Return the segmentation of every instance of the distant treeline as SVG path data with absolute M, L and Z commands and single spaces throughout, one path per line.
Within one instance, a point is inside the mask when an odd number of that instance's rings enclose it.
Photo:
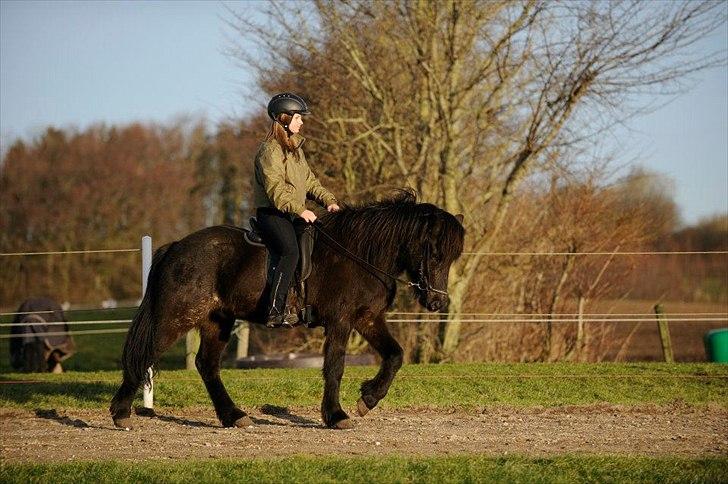
M 166 127 L 136 124 L 117 127 L 95 126 L 81 132 L 50 128 L 38 138 L 13 144 L 3 159 L 0 177 L 0 247 L 3 252 L 138 248 L 141 235 L 152 234 L 155 246 L 180 238 L 193 230 L 219 223 L 245 224 L 251 204 L 250 178 L 255 150 L 265 134 L 264 121 L 246 124 L 222 127 L 211 136 L 201 124 L 186 123 Z M 593 179 L 562 183 L 532 183 L 520 192 L 507 228 L 492 252 L 569 252 L 645 250 L 711 251 L 728 249 L 728 215 L 717 216 L 691 227 L 679 228 L 675 205 L 662 177 L 638 169 L 618 182 L 600 186 Z M 686 300 L 722 301 L 726 299 L 725 256 L 696 256 L 572 257 L 562 256 L 492 256 L 481 268 L 491 275 L 476 283 L 476 293 L 530 312 L 547 311 L 557 306 L 560 298 L 577 296 L 588 289 L 605 264 L 613 266 L 601 276 L 597 289 L 605 296 L 616 297 L 628 292 L 636 298 L 665 297 Z M 10 308 L 28 295 L 47 294 L 61 301 L 92 302 L 108 298 L 133 299 L 139 295 L 139 254 L 5 257 L 0 290 L 0 305 Z M 343 191 L 342 180 L 320 173 L 322 180 L 335 191 Z
M 89 250 L 139 247 L 141 235 L 152 235 L 155 247 L 181 237 L 194 230 L 217 223 L 240 223 L 246 212 L 252 154 L 258 140 L 242 128 L 222 127 L 213 136 L 206 133 L 201 124 L 182 123 L 170 126 L 158 126 L 135 124 L 120 127 L 94 126 L 81 132 L 49 128 L 34 140 L 14 142 L 3 158 L 0 180 L 0 245 L 2 252 Z M 88 302 L 109 298 L 134 299 L 140 294 L 140 256 L 134 253 L 13 257 L 3 259 L 2 284 L 0 288 L 0 305 L 13 306 L 30 294 L 48 294 L 61 301 Z

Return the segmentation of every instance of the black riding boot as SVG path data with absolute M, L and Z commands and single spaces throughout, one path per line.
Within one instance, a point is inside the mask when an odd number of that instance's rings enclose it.
M 294 325 L 299 321 L 295 310 L 286 310 L 288 291 L 291 285 L 299 258 L 299 251 L 298 238 L 291 215 L 284 213 L 272 208 L 259 208 L 257 212 L 259 224 L 262 230 L 269 252 L 267 287 L 267 325 L 270 327 Z
M 269 278 L 270 283 L 269 304 L 269 308 L 266 322 L 266 326 L 270 328 L 281 327 L 292 327 L 298 324 L 299 318 L 295 309 L 287 305 L 288 287 L 283 288 L 281 283 L 285 275 L 282 271 L 276 270 L 276 267 L 271 267 Z

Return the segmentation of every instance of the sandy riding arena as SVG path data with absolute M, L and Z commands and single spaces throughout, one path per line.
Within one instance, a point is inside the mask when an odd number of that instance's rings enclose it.
M 57 375 L 4 374 L 0 388 L 0 481 L 5 482 L 208 482 L 480 482 L 665 481 L 727 482 L 728 476 L 728 375 L 723 365 L 697 364 L 479 364 L 405 365 L 385 400 L 364 417 L 355 417 L 360 384 L 376 372 L 374 367 L 350 367 L 341 384 L 341 401 L 355 424 L 351 430 L 326 429 L 320 418 L 321 376 L 318 369 L 223 370 L 223 377 L 234 400 L 249 413 L 254 425 L 243 428 L 222 428 L 199 376 L 190 371 L 163 371 L 155 380 L 155 416 L 132 415 L 130 431 L 114 427 L 107 407 L 120 378 L 118 372 L 72 373 Z
M 634 454 L 653 456 L 725 456 L 728 452 L 728 410 L 715 406 L 698 408 L 684 405 L 658 406 L 649 405 L 639 406 L 592 405 L 549 408 L 496 407 L 478 411 L 422 409 L 375 410 L 364 419 L 357 419 L 356 429 L 346 431 L 334 431 L 322 427 L 317 411 L 312 408 L 285 409 L 278 407 L 262 407 L 251 412 L 255 425 L 244 429 L 221 428 L 210 409 L 160 409 L 156 418 L 135 417 L 135 429 L 128 431 L 115 429 L 105 411 L 0 410 L 0 432 L 2 436 L 2 459 L 7 462 L 39 462 L 100 459 L 127 460 L 290 456 L 297 454 L 342 456 L 483 454 L 497 455 L 520 454 L 543 456 L 571 453 Z

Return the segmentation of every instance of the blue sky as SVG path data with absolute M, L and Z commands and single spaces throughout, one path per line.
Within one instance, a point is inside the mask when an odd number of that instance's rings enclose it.
M 221 16 L 227 15 L 223 5 L 215 1 L 197 2 L 19 2 L 3 0 L 0 4 L 0 120 L 3 135 L 29 135 L 49 124 L 84 126 L 97 121 L 118 123 L 136 120 L 166 122 L 180 113 L 203 114 L 214 119 L 233 114 L 240 103 L 239 88 L 250 81 L 242 70 L 235 67 L 222 52 L 225 45 Z M 237 8 L 243 8 L 247 2 L 227 2 Z
M 242 90 L 254 88 L 252 79 L 223 54 L 226 42 L 223 20 L 228 15 L 222 3 L 213 1 L 161 2 L 40 2 L 0 0 L 0 142 L 4 148 L 16 137 L 32 137 L 48 125 L 85 127 L 94 122 L 124 123 L 136 120 L 164 123 L 186 114 L 205 117 L 213 123 L 239 115 L 246 110 Z M 625 161 L 638 156 L 643 166 L 667 175 L 675 181 L 675 194 L 684 222 L 691 223 L 709 215 L 728 211 L 728 68 L 723 67 L 700 73 L 693 89 L 652 114 L 630 121 L 630 131 L 621 131 L 613 136 Z M 728 25 L 702 44 L 702 48 L 728 49 Z M 227 1 L 236 10 L 254 10 L 253 2 Z

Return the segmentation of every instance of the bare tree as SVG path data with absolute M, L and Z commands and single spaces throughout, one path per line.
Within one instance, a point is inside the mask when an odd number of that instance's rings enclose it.
M 317 116 L 310 132 L 313 152 L 329 172 L 343 175 L 339 188 L 351 199 L 370 196 L 394 185 L 416 188 L 424 201 L 436 203 L 452 213 L 465 213 L 469 253 L 452 268 L 448 319 L 434 344 L 441 360 L 451 356 L 460 342 L 465 297 L 483 261 L 483 254 L 493 250 L 513 213 L 513 202 L 523 181 L 542 168 L 558 163 L 565 153 L 613 125 L 647 108 L 634 102 L 637 92 L 676 92 L 692 72 L 725 62 L 722 53 L 695 54 L 690 51 L 695 43 L 725 23 L 725 4 L 708 1 L 665 2 L 617 1 L 612 2 L 478 1 L 396 1 L 388 2 L 316 0 L 310 3 L 272 2 L 264 5 L 265 21 L 259 24 L 243 13 L 232 12 L 229 22 L 242 40 L 230 53 L 258 73 L 261 87 L 268 92 L 278 88 L 296 89 L 310 97 Z

